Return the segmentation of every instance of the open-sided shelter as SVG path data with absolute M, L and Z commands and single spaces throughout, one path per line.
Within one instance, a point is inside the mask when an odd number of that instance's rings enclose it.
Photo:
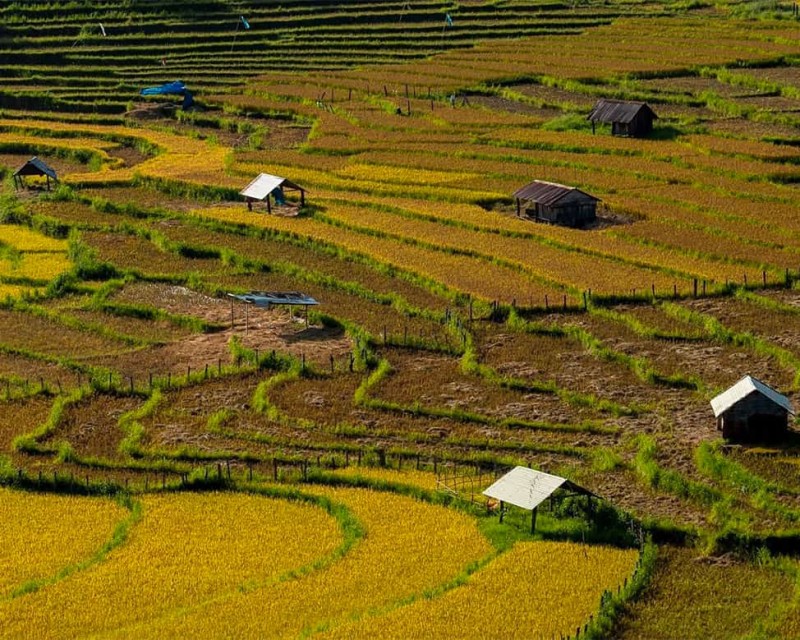
M 525 215 L 536 220 L 574 227 L 581 227 L 596 220 L 596 209 L 599 199 L 576 188 L 556 183 L 536 180 L 514 192 L 517 214 L 519 216 Z
M 266 309 L 276 305 L 296 305 L 304 307 L 318 305 L 318 301 L 309 295 L 298 292 L 276 292 L 254 291 L 247 294 L 228 294 L 233 298 L 235 298 L 249 304 Z
M 483 495 L 500 501 L 500 517 L 502 522 L 504 510 L 504 502 L 532 512 L 531 517 L 531 534 L 535 531 L 536 517 L 538 506 L 560 489 L 565 489 L 568 495 L 585 495 L 589 501 L 595 496 L 590 491 L 573 483 L 567 479 L 540 471 L 521 466 L 517 466 L 500 478 L 484 491 Z
M 612 127 L 612 135 L 635 137 L 643 137 L 649 135 L 653 128 L 653 121 L 658 117 L 649 106 L 644 102 L 604 99 L 600 99 L 596 104 L 587 119 L 592 122 L 592 131 L 595 132 L 595 126 L 596 122 L 605 123 L 610 123 Z
M 795 414 L 791 401 L 764 383 L 750 376 L 746 375 L 731 387 L 711 400 L 711 404 L 717 423 L 717 429 L 721 431 L 724 438 L 735 441 L 774 441 L 780 439 L 785 433 L 788 427 L 788 417 Z
M 270 196 L 275 199 L 276 204 L 285 204 L 283 197 L 283 190 L 290 190 L 299 191 L 300 195 L 300 206 L 304 206 L 304 198 L 305 190 L 301 187 L 285 178 L 264 173 L 261 173 L 240 192 L 240 195 L 244 196 L 250 209 L 252 201 L 266 201 L 268 213 L 271 213 Z
M 245 303 L 245 332 L 249 331 L 249 314 L 248 310 L 250 306 L 266 309 L 279 305 L 285 305 L 290 307 L 290 314 L 292 306 L 302 306 L 305 312 L 305 321 L 308 326 L 308 308 L 319 304 L 319 302 L 311 296 L 300 292 L 280 292 L 252 291 L 246 294 L 239 294 L 227 293 L 231 300 L 231 327 L 234 327 L 233 306 L 234 300 L 238 300 Z
M 13 174 L 13 177 L 15 189 L 20 189 L 25 187 L 24 176 L 39 176 L 46 177 L 47 181 L 47 189 L 50 190 L 51 186 L 50 179 L 52 178 L 57 184 L 58 180 L 55 170 L 38 157 L 34 156 L 29 160 Z

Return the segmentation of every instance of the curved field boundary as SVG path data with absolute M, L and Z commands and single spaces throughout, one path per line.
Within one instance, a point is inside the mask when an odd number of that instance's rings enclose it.
M 460 574 L 466 566 L 492 553 L 490 545 L 469 517 L 440 506 L 423 503 L 403 496 L 356 489 L 313 488 L 308 490 L 345 505 L 362 522 L 366 533 L 362 542 L 338 562 L 300 579 L 277 583 L 246 593 L 231 593 L 230 597 L 124 630 L 125 637 L 191 637 L 195 636 L 258 637 L 294 637 L 335 620 L 342 620 L 420 594 Z
M 409 605 L 378 615 L 347 623 L 320 635 L 324 638 L 467 638 L 516 638 L 521 636 L 543 638 L 569 635 L 594 614 L 604 592 L 618 589 L 634 570 L 639 552 L 634 549 L 625 550 L 571 543 L 538 541 L 517 543 L 513 548 L 470 576 L 463 584 L 447 591 L 438 597 L 418 599 Z
M 105 499 L 33 493 L 0 488 L 0 509 L 3 515 L 3 525 L 0 530 L 0 602 L 23 595 L 55 582 L 102 559 L 118 544 L 124 540 L 128 527 L 138 518 L 135 507 L 126 517 L 126 509 L 113 501 Z
M 342 543 L 342 533 L 337 522 L 324 510 L 311 505 L 245 494 L 163 494 L 143 497 L 143 520 L 132 533 L 127 544 L 111 553 L 105 561 L 26 597 L 0 603 L 0 619 L 5 637 L 30 637 L 69 638 L 81 635 L 108 632 L 228 593 L 247 591 L 334 553 Z

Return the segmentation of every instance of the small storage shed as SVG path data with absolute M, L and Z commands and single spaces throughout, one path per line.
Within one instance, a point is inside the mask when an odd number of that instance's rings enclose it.
M 536 220 L 574 227 L 581 227 L 596 220 L 596 209 L 599 199 L 576 188 L 550 182 L 536 180 L 519 189 L 513 194 L 515 198 L 517 215 L 522 216 L 523 212 L 527 216 Z
M 24 176 L 42 176 L 47 178 L 47 189 L 50 190 L 50 179 L 57 183 L 58 179 L 55 170 L 48 165 L 42 160 L 34 156 L 13 174 L 13 177 L 15 189 L 20 189 L 25 187 Z
M 711 400 L 711 405 L 717 421 L 717 429 L 721 431 L 724 438 L 734 441 L 778 441 L 788 429 L 788 416 L 795 413 L 790 400 L 759 380 L 747 375 L 731 387 Z
M 500 501 L 500 517 L 501 523 L 504 511 L 504 502 L 531 511 L 531 534 L 535 531 L 536 517 L 538 506 L 552 495 L 557 489 L 564 489 L 568 491 L 568 495 L 586 495 L 589 502 L 595 496 L 590 491 L 573 483 L 567 479 L 540 471 L 521 466 L 517 466 L 500 478 L 484 491 L 483 495 Z
M 261 173 L 239 193 L 244 196 L 248 205 L 248 209 L 252 209 L 252 201 L 267 201 L 267 211 L 271 213 L 270 195 L 275 199 L 276 204 L 286 204 L 283 195 L 284 190 L 294 190 L 300 192 L 300 206 L 304 206 L 304 198 L 305 190 L 301 187 L 285 178 L 264 173 Z
M 658 117 L 649 106 L 643 102 L 602 99 L 595 106 L 587 118 L 592 122 L 592 131 L 595 132 L 595 126 L 596 122 L 605 123 L 610 123 L 612 127 L 612 135 L 635 137 L 645 137 L 653 131 L 653 121 Z

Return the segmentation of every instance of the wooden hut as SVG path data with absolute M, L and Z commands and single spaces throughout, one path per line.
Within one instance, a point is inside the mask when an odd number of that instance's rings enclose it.
M 271 213 L 270 197 L 275 198 L 276 204 L 285 205 L 284 190 L 292 190 L 299 191 L 300 195 L 300 207 L 304 206 L 304 198 L 305 190 L 301 187 L 287 179 L 269 174 L 261 173 L 239 193 L 244 196 L 248 206 L 248 209 L 252 209 L 252 201 L 266 201 L 268 213 Z
M 610 123 L 612 128 L 612 135 L 634 137 L 645 137 L 653 131 L 653 121 L 658 117 L 647 104 L 643 102 L 601 99 L 595 106 L 587 118 L 592 122 L 592 131 L 595 132 L 595 126 L 597 122 L 604 123 Z
M 795 413 L 790 400 L 759 380 L 747 375 L 731 387 L 711 400 L 711 404 L 717 423 L 717 429 L 721 431 L 724 438 L 734 441 L 775 441 L 781 439 L 788 427 L 788 416 Z
M 517 217 L 524 215 L 536 220 L 574 227 L 581 227 L 596 220 L 596 209 L 599 199 L 576 188 L 550 182 L 536 180 L 514 192 L 516 204 Z
M 47 189 L 50 190 L 51 186 L 50 180 L 52 178 L 54 182 L 58 182 L 57 174 L 52 168 L 39 158 L 34 156 L 13 174 L 13 177 L 15 189 L 20 189 L 26 186 L 23 176 L 41 176 L 47 178 Z

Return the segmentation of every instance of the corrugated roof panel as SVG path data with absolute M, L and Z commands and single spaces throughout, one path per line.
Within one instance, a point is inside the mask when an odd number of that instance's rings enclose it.
M 254 291 L 247 294 L 227 294 L 232 297 L 256 306 L 265 307 L 278 304 L 299 305 L 309 306 L 320 304 L 313 297 L 299 292 L 276 292 Z
M 538 180 L 534 181 L 519 189 L 513 194 L 515 198 L 539 203 L 546 206 L 551 206 L 566 196 L 571 193 L 579 193 L 590 199 L 597 201 L 599 199 L 576 188 L 556 183 Z
M 53 169 L 43 161 L 37 157 L 33 157 L 25 163 L 14 175 L 32 175 L 36 173 L 29 170 L 32 167 L 42 174 L 57 180 L 57 175 L 54 169 Z
M 748 375 L 746 375 L 736 383 L 728 389 L 715 397 L 710 402 L 716 418 L 734 405 L 752 393 L 757 392 L 763 395 L 792 414 L 796 413 L 789 399 L 762 382 Z
M 272 191 L 283 183 L 285 179 L 271 174 L 262 173 L 249 184 L 240 192 L 241 195 L 258 200 L 264 200 Z
M 589 120 L 609 123 L 613 122 L 624 123 L 630 123 L 643 108 L 651 113 L 653 118 L 657 119 L 656 115 L 649 106 L 644 102 L 614 100 L 608 99 L 601 99 L 597 103 L 588 117 Z
M 483 495 L 526 509 L 531 510 L 535 508 L 545 500 L 557 489 L 568 481 L 563 478 L 525 467 L 517 466 L 494 483 L 484 491 Z
M 264 200 L 275 188 L 284 186 L 290 189 L 304 191 L 304 189 L 296 184 L 285 178 L 264 173 L 261 173 L 239 193 L 240 195 L 258 200 Z

